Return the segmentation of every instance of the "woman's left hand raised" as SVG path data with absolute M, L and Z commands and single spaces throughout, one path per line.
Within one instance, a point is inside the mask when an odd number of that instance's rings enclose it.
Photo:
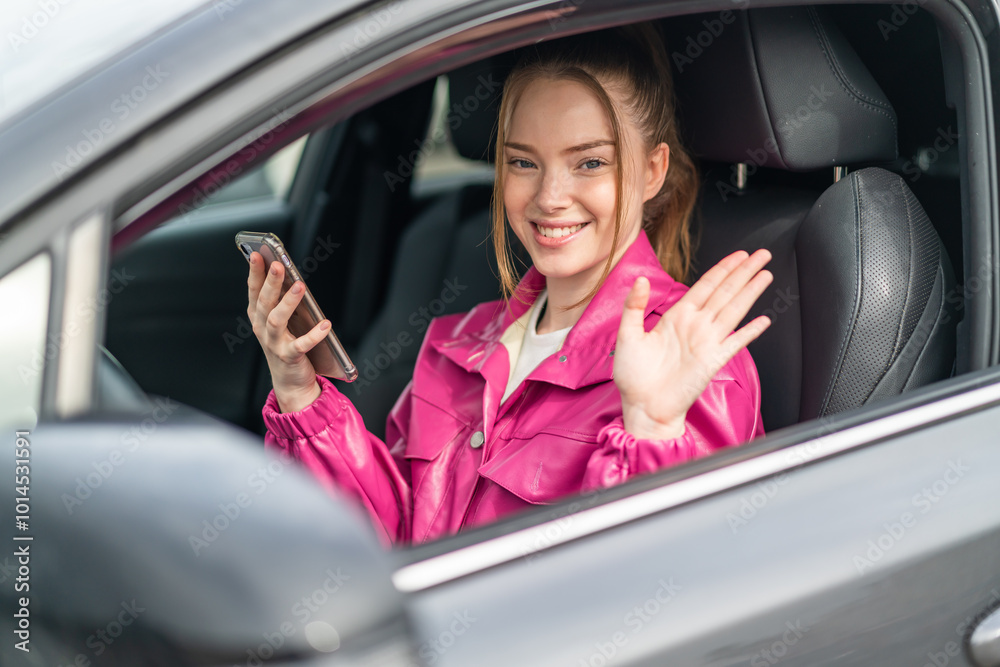
M 771 323 L 767 316 L 759 316 L 737 331 L 732 332 L 773 279 L 771 272 L 761 269 L 772 259 L 769 252 L 763 248 L 750 255 L 740 250 L 726 257 L 702 276 L 661 318 L 651 331 L 646 332 L 642 322 L 650 291 L 649 281 L 644 276 L 637 279 L 625 300 L 614 357 L 614 380 L 621 394 L 625 429 L 635 437 L 649 439 L 672 439 L 683 434 L 686 414 L 718 371 L 738 352 L 759 336 Z

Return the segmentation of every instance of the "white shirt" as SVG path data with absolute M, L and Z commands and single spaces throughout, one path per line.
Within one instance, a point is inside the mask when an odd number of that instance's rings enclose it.
M 516 343 L 507 345 L 508 352 L 511 356 L 512 370 L 501 403 L 505 402 L 510 395 L 542 361 L 558 351 L 572 326 L 543 334 L 537 333 L 537 325 L 543 306 L 547 300 L 547 290 L 543 290 L 534 303 L 528 314 L 528 319 L 519 348 Z

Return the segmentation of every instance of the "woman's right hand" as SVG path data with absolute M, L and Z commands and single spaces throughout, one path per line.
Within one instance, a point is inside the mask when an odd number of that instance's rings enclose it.
M 284 277 L 284 267 L 278 262 L 273 262 L 265 277 L 265 263 L 259 252 L 253 252 L 250 257 L 248 285 L 248 315 L 253 331 L 261 345 L 271 374 L 273 388 L 281 412 L 294 412 L 309 406 L 321 393 L 314 368 L 306 354 L 326 336 L 331 323 L 325 319 L 303 336 L 296 338 L 288 329 L 288 320 L 305 294 L 304 284 L 299 280 L 279 299 Z

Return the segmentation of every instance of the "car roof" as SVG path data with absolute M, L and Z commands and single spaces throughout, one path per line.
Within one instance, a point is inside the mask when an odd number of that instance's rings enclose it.
M 101 62 L 142 41 L 176 21 L 209 0 L 149 0 L 139 3 L 122 0 L 76 0 L 71 3 L 40 3 L 35 0 L 6 0 L 0 19 L 0 34 L 6 34 L 9 50 L 5 50 L 4 66 L 0 72 L 0 123 Z
M 304 35 L 366 4 L 371 0 L 299 0 L 291 12 L 288 5 L 267 0 L 213 0 L 161 26 L 151 34 L 78 75 L 0 121 L 0 169 L 0 228 L 46 196 L 73 181 L 76 175 L 184 105 Z

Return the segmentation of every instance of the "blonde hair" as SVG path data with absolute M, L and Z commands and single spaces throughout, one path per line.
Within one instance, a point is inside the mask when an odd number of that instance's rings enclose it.
M 622 119 L 605 87 L 609 85 L 623 92 L 624 112 L 638 130 L 647 152 L 664 142 L 669 148 L 669 166 L 662 188 L 643 207 L 642 223 L 663 267 L 676 281 L 685 282 L 691 267 L 693 244 L 690 225 L 699 187 L 699 178 L 693 161 L 681 144 L 677 124 L 671 73 L 664 44 L 652 24 L 643 23 L 556 40 L 528 48 L 505 81 L 499 113 L 496 137 L 497 166 L 492 205 L 492 236 L 505 300 L 515 293 L 518 272 L 513 264 L 503 197 L 505 174 L 501 162 L 513 112 L 528 84 L 541 78 L 574 81 L 588 88 L 602 105 L 610 122 L 616 153 L 616 208 L 612 250 L 600 279 L 591 292 L 573 308 L 592 298 L 611 271 L 621 236 L 621 225 L 625 216 L 623 192 L 625 153 Z

